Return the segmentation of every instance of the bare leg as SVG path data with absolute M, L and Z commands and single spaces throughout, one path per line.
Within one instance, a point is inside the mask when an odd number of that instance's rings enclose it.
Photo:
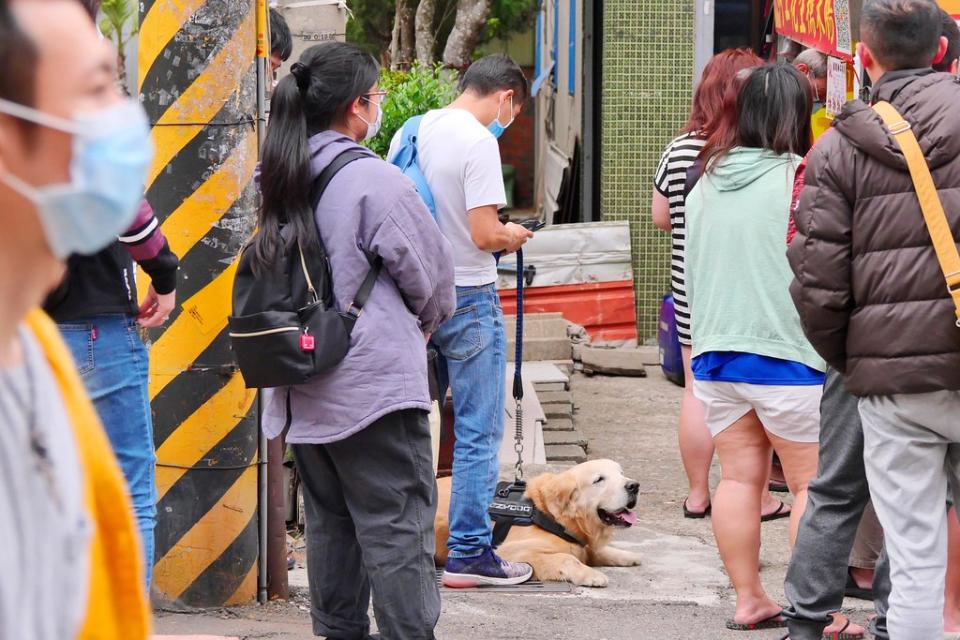
M 683 345 L 682 352 L 685 374 L 685 386 L 681 403 L 679 421 L 679 443 L 681 455 L 689 486 L 686 501 L 687 508 L 696 512 L 704 511 L 710 504 L 710 471 L 714 450 L 714 442 L 705 423 L 702 403 L 693 395 L 693 383 L 694 379 L 691 368 L 692 347 Z
M 795 543 L 800 519 L 805 509 L 807 500 L 807 488 L 810 481 L 816 474 L 818 461 L 819 443 L 815 442 L 795 442 L 783 439 L 767 431 L 767 436 L 778 453 L 782 463 L 786 480 L 794 499 L 790 522 L 790 540 L 791 548 Z
M 721 464 L 721 481 L 716 491 L 712 520 L 715 536 L 723 562 L 737 595 L 737 602 L 734 622 L 742 624 L 756 623 L 778 614 L 782 608 L 765 593 L 759 576 L 760 522 L 761 501 L 770 466 L 770 444 L 755 412 L 752 411 L 716 436 L 715 440 Z

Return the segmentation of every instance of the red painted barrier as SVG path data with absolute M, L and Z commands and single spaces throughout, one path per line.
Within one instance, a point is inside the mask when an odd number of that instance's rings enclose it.
M 593 340 L 612 341 L 636 339 L 636 309 L 633 281 L 618 281 L 529 288 L 524 290 L 524 313 L 561 312 L 566 320 L 584 326 Z M 512 315 L 516 313 L 516 289 L 505 289 L 499 291 L 504 313 Z

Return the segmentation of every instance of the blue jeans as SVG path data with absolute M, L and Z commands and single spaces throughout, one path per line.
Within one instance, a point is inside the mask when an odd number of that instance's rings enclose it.
M 506 360 L 506 339 L 503 316 L 494 284 L 477 287 L 457 287 L 457 312 L 432 335 L 432 342 L 442 356 L 453 397 L 456 442 L 454 452 L 449 544 L 449 557 L 471 557 L 479 555 L 491 547 L 492 526 L 487 510 L 494 494 L 499 474 L 499 452 L 504 430 Z M 441 380 L 441 389 L 446 389 L 445 381 Z
M 133 318 L 125 315 L 102 315 L 59 325 L 103 425 L 127 481 L 144 548 L 148 591 L 152 575 L 156 514 L 155 455 L 152 420 L 148 391 L 148 355 Z

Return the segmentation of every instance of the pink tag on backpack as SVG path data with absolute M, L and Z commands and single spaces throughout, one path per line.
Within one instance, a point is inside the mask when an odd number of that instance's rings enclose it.
M 315 347 L 315 340 L 314 336 L 307 334 L 302 334 L 300 338 L 300 346 L 301 350 L 305 352 L 314 351 Z

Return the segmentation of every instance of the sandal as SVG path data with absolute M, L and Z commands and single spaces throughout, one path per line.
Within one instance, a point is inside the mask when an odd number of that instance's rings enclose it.
M 688 519 L 703 519 L 710 515 L 712 511 L 712 505 L 709 503 L 705 510 L 701 512 L 690 511 L 687 507 L 687 502 L 688 501 L 684 500 L 683 505 L 683 509 L 684 517 Z
M 792 510 L 783 511 L 788 507 L 782 500 L 776 511 L 766 515 L 761 515 L 761 522 L 768 522 L 785 518 L 789 518 L 792 512 Z
M 846 625 L 837 632 L 825 635 L 822 636 L 822 640 L 863 640 L 866 635 L 857 635 L 844 632 L 852 625 L 852 621 L 848 619 Z
M 787 623 L 783 615 L 779 613 L 766 619 L 750 624 L 743 624 L 737 623 L 732 620 L 726 621 L 726 628 L 735 631 L 749 631 L 769 629 L 782 628 L 786 627 Z

